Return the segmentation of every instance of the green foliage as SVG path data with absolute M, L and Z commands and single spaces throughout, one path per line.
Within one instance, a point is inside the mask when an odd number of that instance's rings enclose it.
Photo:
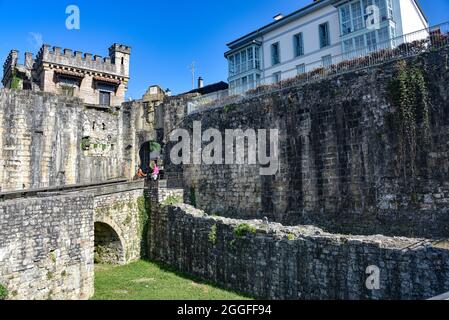
M 11 88 L 12 89 L 21 89 L 22 87 L 22 79 L 19 78 L 16 74 L 16 70 L 14 69 L 12 73 Z
M 290 233 L 287 237 L 289 241 L 293 241 L 297 238 L 296 237 L 294 234 Z
M 6 287 L 4 285 L 0 284 L 0 301 L 5 300 L 8 298 L 8 291 Z
M 389 89 L 391 100 L 396 109 L 393 119 L 393 125 L 397 135 L 398 141 L 398 161 L 399 169 L 405 181 L 409 178 L 414 179 L 416 175 L 416 162 L 419 144 L 423 149 L 427 148 L 430 143 L 430 138 L 429 103 L 428 92 L 424 76 L 422 70 L 408 67 L 405 61 L 399 61 L 396 67 L 396 77 L 391 83 Z
M 101 265 L 95 265 L 95 295 L 91 300 L 198 300 L 234 300 L 249 299 L 243 295 L 227 290 L 222 289 L 212 284 L 191 276 L 183 274 L 170 267 L 160 264 L 144 261 L 138 261 L 125 266 Z
M 208 236 L 209 242 L 213 244 L 214 245 L 216 244 L 217 240 L 217 225 L 214 225 L 211 227 L 211 231 L 210 231 Z
M 193 207 L 197 208 L 196 191 L 195 187 L 193 186 L 190 188 L 190 192 L 189 197 L 190 203 Z
M 132 219 L 130 215 L 128 215 L 123 222 L 123 225 L 127 226 L 128 225 L 131 223 Z
M 19 77 L 15 76 L 14 76 L 11 81 L 11 89 L 20 89 L 22 86 L 22 81 Z
M 149 223 L 150 217 L 150 212 L 151 210 L 148 202 L 144 196 L 142 196 L 137 199 L 139 218 L 139 232 L 144 238 L 146 235 L 146 231 Z
M 51 252 L 49 255 L 50 258 L 53 263 L 56 263 L 56 256 L 55 252 Z
M 179 197 L 171 195 L 172 196 L 167 197 L 163 203 L 163 205 L 174 205 L 182 203 L 182 199 Z
M 237 106 L 236 104 L 228 104 L 224 106 L 224 113 L 229 113 L 231 111 L 235 110 Z
M 154 152 L 158 152 L 161 151 L 161 145 L 159 143 L 152 141 L 149 144 L 149 151 L 150 153 Z
M 86 138 L 88 137 L 81 139 L 81 150 L 85 151 L 89 150 L 90 146 L 90 138 Z
M 249 233 L 254 234 L 256 234 L 257 231 L 256 227 L 251 226 L 245 223 L 243 224 L 241 224 L 234 229 L 234 233 L 237 238 L 240 238 L 244 236 Z

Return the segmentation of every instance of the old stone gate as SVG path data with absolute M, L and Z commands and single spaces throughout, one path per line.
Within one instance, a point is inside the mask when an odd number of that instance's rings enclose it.
M 93 270 L 95 262 L 124 264 L 140 258 L 142 253 L 142 234 L 147 220 L 145 208 L 144 189 L 143 181 L 132 182 L 116 181 L 102 184 L 72 186 L 59 189 L 33 190 L 22 192 L 12 192 L 0 194 L 1 201 L 0 206 L 0 277 L 3 285 L 7 286 L 12 299 L 87 299 L 93 295 Z

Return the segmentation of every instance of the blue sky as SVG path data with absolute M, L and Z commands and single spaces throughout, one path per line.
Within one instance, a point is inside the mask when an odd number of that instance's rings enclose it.
M 109 46 L 115 42 L 127 44 L 133 47 L 131 65 L 131 79 L 127 96 L 139 99 L 149 85 L 158 84 L 165 88 L 170 88 L 175 94 L 191 90 L 191 74 L 188 66 L 195 60 L 197 64 L 197 76 L 201 75 L 207 84 L 227 79 L 227 65 L 223 55 L 226 50 L 227 43 L 272 21 L 274 15 L 281 12 L 287 14 L 309 4 L 312 0 L 234 0 L 223 1 L 205 0 L 184 1 L 180 0 L 164 1 L 112 1 L 82 0 L 64 1 L 32 0 L 10 1 L 0 0 L 0 60 L 1 66 L 11 48 L 19 49 L 21 60 L 25 51 L 36 53 L 41 42 L 60 47 L 107 56 Z M 421 0 L 422 5 L 432 25 L 449 20 L 449 0 Z M 66 7 L 71 4 L 79 5 L 81 13 L 81 30 L 67 30 L 65 26 Z

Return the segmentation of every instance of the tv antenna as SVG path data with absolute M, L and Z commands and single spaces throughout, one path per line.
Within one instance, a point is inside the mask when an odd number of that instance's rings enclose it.
M 192 77 L 192 90 L 196 89 L 195 88 L 195 75 L 196 67 L 196 63 L 194 60 L 189 67 L 190 71 L 191 69 Z

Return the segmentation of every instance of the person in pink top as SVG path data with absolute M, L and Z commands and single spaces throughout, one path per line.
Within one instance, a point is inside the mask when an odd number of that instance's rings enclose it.
M 155 162 L 155 165 L 153 169 L 152 176 L 152 177 L 155 182 L 158 178 L 159 173 L 160 171 L 157 163 L 157 159 Z

